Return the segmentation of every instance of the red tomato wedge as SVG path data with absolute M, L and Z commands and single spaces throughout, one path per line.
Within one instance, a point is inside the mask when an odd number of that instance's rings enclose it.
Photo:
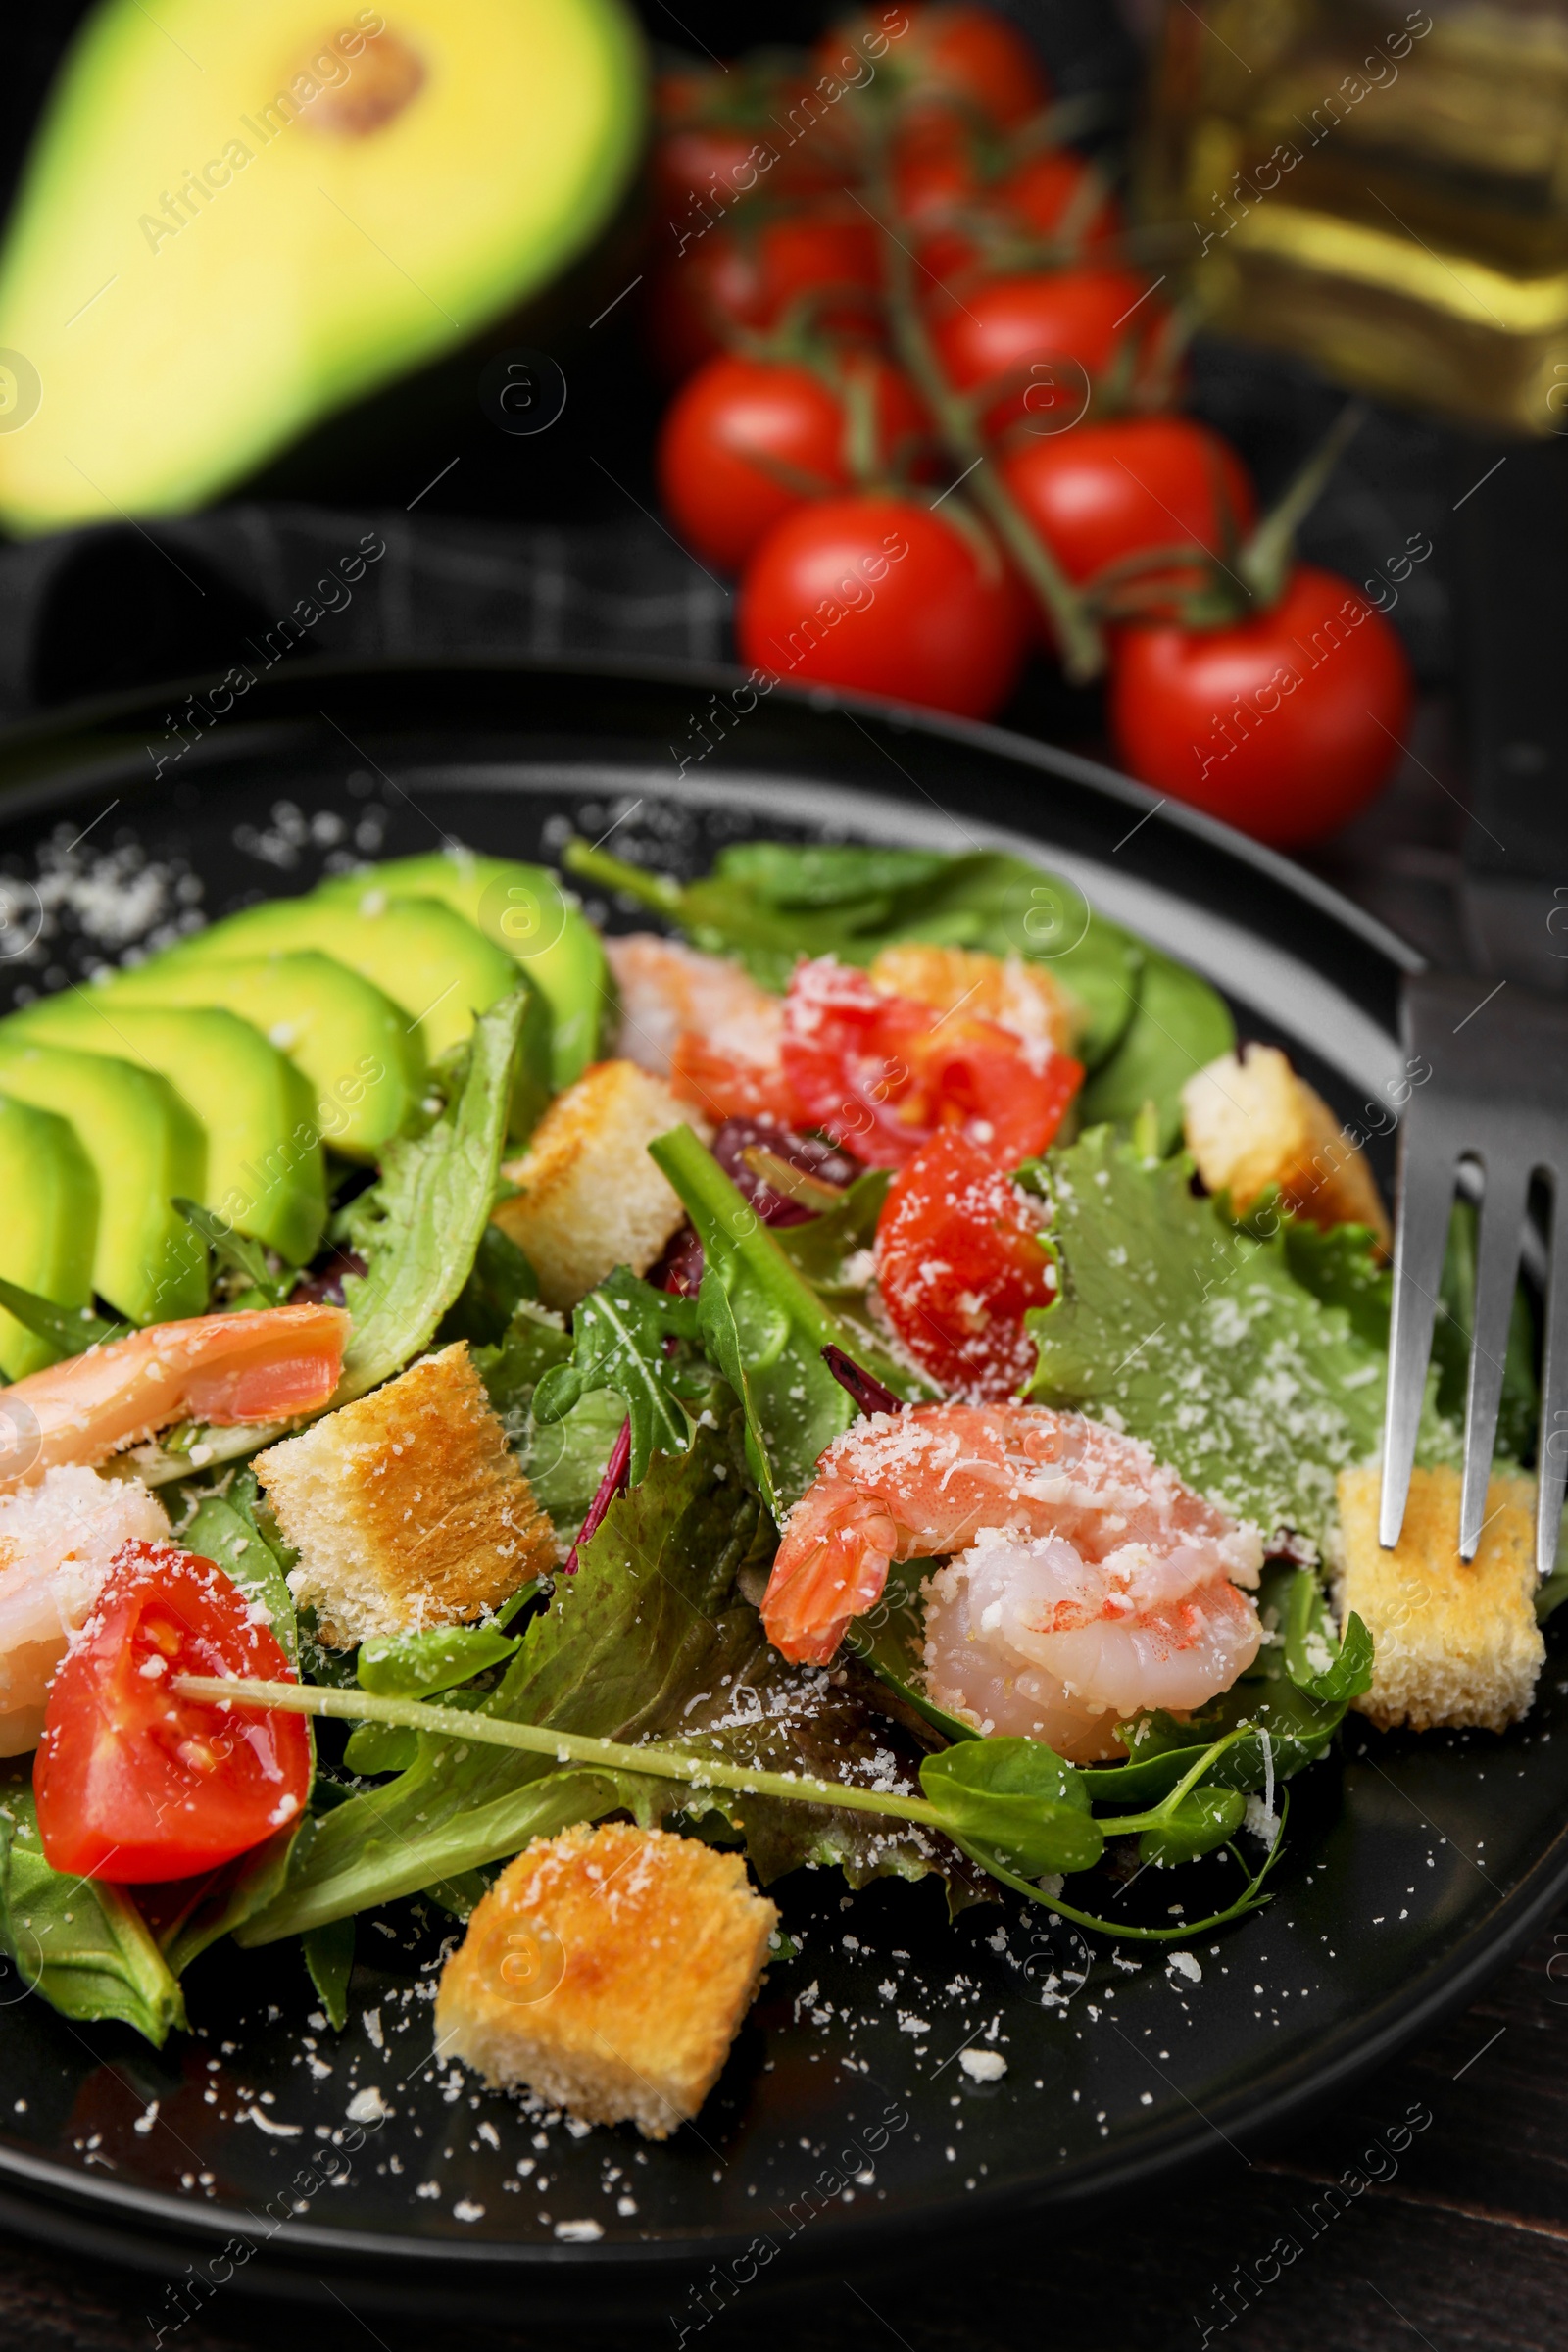
M 1057 1294 L 1056 1265 L 1038 1238 L 1046 1214 L 1043 1203 L 1026 1196 L 985 1151 L 960 1132 L 939 1134 L 894 1178 L 879 1219 L 875 1253 L 880 1293 L 890 1321 L 918 1363 L 949 1389 L 973 1401 L 998 1402 L 1015 1396 L 1033 1366 L 1035 1350 L 1023 1324 L 1027 1309 L 1049 1305 Z
M 258 1844 L 302 1814 L 310 1788 L 310 1742 L 303 1716 L 243 1711 L 178 1698 L 169 1690 L 172 1677 L 187 1673 L 292 1682 L 294 1673 L 275 1637 L 233 1582 L 213 1562 L 170 1545 L 128 1543 L 112 1563 L 93 1615 L 54 1678 L 33 1774 L 39 1831 L 45 1858 L 55 1871 L 128 1885 L 176 1880 L 210 1870 Z
M 1069 1056 L 984 1018 L 938 1013 L 925 1004 L 879 992 L 864 973 L 827 957 L 798 964 L 787 993 L 781 1058 L 796 1126 L 818 1129 L 867 1166 L 898 1166 L 912 1158 L 939 1129 L 959 1129 L 989 1162 L 1014 1163 L 1046 1148 L 1083 1078 L 1082 1066 Z

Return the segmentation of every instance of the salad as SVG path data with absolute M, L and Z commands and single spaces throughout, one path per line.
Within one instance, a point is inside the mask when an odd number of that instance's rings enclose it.
M 1525 1306 L 1509 1351 L 1490 1609 L 1523 1609 L 1505 1691 L 1471 1658 L 1466 1714 L 1423 1692 L 1420 1642 L 1388 1594 L 1400 1555 L 1356 1556 L 1387 1372 L 1388 1222 L 1361 1152 L 1274 1048 L 1247 1049 L 1206 982 L 1092 910 L 1071 886 L 1008 854 L 738 843 L 688 883 L 569 841 L 561 872 L 466 852 L 389 862 L 242 911 L 0 1022 L 0 1935 L 25 1982 L 72 2019 L 122 2019 L 157 2043 L 185 2023 L 181 1976 L 212 1945 L 297 1942 L 327 2015 L 343 2022 L 358 1919 L 419 1894 L 468 1927 L 441 1991 L 459 2053 L 494 2081 L 544 2085 L 592 2120 L 646 2119 L 646 2096 L 585 2083 L 564 2049 L 571 1973 L 479 2018 L 481 1954 L 558 1950 L 549 1902 L 577 1903 L 602 1855 L 710 1961 L 669 2002 L 720 2002 L 707 2045 L 667 2094 L 672 2119 L 696 2112 L 766 1961 L 789 1955 L 764 1890 L 801 1867 L 944 1884 L 951 1910 L 1014 1896 L 1093 1935 L 1177 1945 L 1267 1903 L 1294 1777 L 1327 1758 L 1348 1705 L 1386 1723 L 1504 1722 L 1529 1705 L 1542 1651 L 1530 1584 L 1507 1584 L 1536 1410 Z M 1472 1220 L 1457 1209 L 1417 1479 L 1424 1543 L 1455 1476 Z

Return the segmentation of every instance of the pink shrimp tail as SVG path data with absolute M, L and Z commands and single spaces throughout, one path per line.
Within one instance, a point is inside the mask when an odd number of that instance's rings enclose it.
M 217 1314 L 146 1328 L 30 1376 L 4 1391 L 4 1417 L 13 1434 L 10 1466 L 0 1454 L 0 1489 L 41 1476 L 56 1464 L 97 1465 L 121 1448 L 177 1421 L 191 1419 L 222 1426 L 292 1418 L 326 1405 L 337 1385 L 352 1318 L 342 1308 L 311 1304 Z
M 898 1544 L 898 1529 L 883 1503 L 829 1478 L 810 1489 L 808 1516 L 798 1506 L 783 1536 L 762 1604 L 761 1617 L 769 1642 L 789 1661 L 824 1664 L 833 1656 L 851 1620 L 873 1607 L 884 1590 L 888 1568 Z

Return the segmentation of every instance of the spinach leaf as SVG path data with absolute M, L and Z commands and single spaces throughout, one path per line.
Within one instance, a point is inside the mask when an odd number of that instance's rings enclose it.
M 347 2024 L 347 1994 L 355 1954 L 356 1925 L 352 1916 L 323 1924 L 305 1933 L 301 1940 L 308 1972 L 333 2030 L 341 2033 Z
M 1224 1001 L 1205 980 L 1152 949 L 1146 949 L 1132 1020 L 1108 1058 L 1089 1076 L 1079 1101 L 1078 1113 L 1084 1127 L 1103 1122 L 1130 1124 L 1147 1101 L 1155 1104 L 1160 1151 L 1169 1152 L 1182 1135 L 1181 1089 L 1196 1072 L 1235 1047 L 1235 1026 Z
M 921 1788 L 955 1838 L 999 1856 L 1005 1867 L 1030 1878 L 1092 1868 L 1103 1852 L 1104 1833 L 1090 1811 L 1090 1795 L 1080 1773 L 1043 1744 L 1027 1739 L 1001 1737 L 966 1740 L 926 1758 L 920 1769 Z
M 1193 1196 L 1187 1156 L 1152 1163 L 1102 1127 L 1025 1172 L 1024 1180 L 1048 1195 L 1061 1287 L 1055 1301 L 1026 1317 L 1039 1356 L 1027 1394 L 1043 1402 L 1085 1409 L 1144 1439 L 1196 1489 L 1268 1532 L 1286 1526 L 1321 1543 L 1334 1521 L 1337 1471 L 1373 1454 L 1381 1433 L 1386 1357 L 1357 1334 L 1345 1310 L 1325 1305 L 1293 1278 L 1280 1235 L 1264 1243 L 1233 1223 L 1216 1201 Z M 1427 1433 L 1433 1450 L 1453 1449 L 1455 1433 L 1438 1426 Z
M 19 1783 L 0 1791 L 0 1943 L 25 1986 L 37 1991 L 65 2017 L 80 2021 L 120 2020 L 160 2049 L 172 2029 L 186 2027 L 181 1990 L 129 1892 L 106 1883 L 54 1873 L 42 1856 L 31 1788 Z
M 828 955 L 864 966 L 886 946 L 908 941 L 932 942 L 1045 962 L 1077 1000 L 1084 1015 L 1078 1054 L 1091 1070 L 1106 1059 L 1134 1016 L 1145 948 L 1119 927 L 1095 913 L 1073 884 L 1004 852 L 982 851 L 957 856 L 837 845 L 744 844 L 721 851 L 710 877 L 684 886 L 575 841 L 565 846 L 562 862 L 581 876 L 633 897 L 680 926 L 699 948 L 736 956 L 762 985 L 782 991 L 798 957 Z
M 390 1637 L 373 1637 L 361 1643 L 357 1656 L 357 1680 L 363 1689 L 379 1695 L 422 1696 L 448 1690 L 513 1656 L 518 1645 L 517 1641 L 492 1625 L 447 1627 Z
M 647 1479 L 614 1501 L 571 1579 L 560 1579 L 548 1607 L 530 1621 L 501 1684 L 477 1711 L 523 1723 L 632 1741 L 679 1732 L 691 1700 L 722 1687 L 720 1678 L 757 1643 L 756 1612 L 733 1595 L 737 1570 L 770 1555 L 771 1533 L 742 1469 L 738 1431 L 701 1429 L 680 1456 L 655 1455 Z M 260 1944 L 402 1895 L 518 1850 L 532 1838 L 623 1805 L 655 1821 L 681 1793 L 621 1772 L 561 1768 L 552 1758 L 421 1738 L 417 1762 L 389 1784 L 356 1794 L 317 1824 L 309 1844 L 302 1840 L 288 1884 L 265 1913 L 240 1927 L 237 1941 Z
M 354 1324 L 334 1403 L 341 1406 L 375 1387 L 425 1348 L 467 1280 L 489 1220 L 506 1132 L 509 1090 L 525 999 L 514 991 L 476 1017 L 468 1046 L 432 1081 L 447 1096 L 443 1107 L 421 1129 L 399 1136 L 385 1151 L 379 1180 L 349 1204 L 334 1235 L 368 1262 L 366 1276 L 349 1276 L 343 1287 Z
M 706 1264 L 699 1299 L 700 1327 L 709 1354 L 742 1402 L 746 1416 L 749 1459 L 772 1517 L 779 1521 L 811 1482 L 820 1451 L 851 1425 L 857 1408 L 821 1359 L 825 1345 L 841 1346 L 895 1394 L 906 1398 L 935 1394 L 928 1385 L 838 1321 L 798 1272 L 776 1239 L 690 1129 L 683 1126 L 650 1143 L 649 1152 L 680 1197 L 704 1247 Z
M 572 1360 L 545 1374 L 534 1393 L 533 1411 L 536 1424 L 559 1421 L 594 1390 L 613 1389 L 623 1400 L 631 1425 L 631 1484 L 640 1484 L 654 1452 L 676 1453 L 686 1448 L 692 1424 L 678 1397 L 683 1394 L 694 1398 L 711 1387 L 712 1375 L 697 1356 L 699 1314 L 696 1300 L 657 1291 L 621 1265 L 573 1308 Z

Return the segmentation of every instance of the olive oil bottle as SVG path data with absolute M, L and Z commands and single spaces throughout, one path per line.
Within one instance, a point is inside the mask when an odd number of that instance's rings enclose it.
M 1568 435 L 1568 7 L 1563 0 L 1164 0 L 1138 168 L 1140 210 L 1163 261 L 1209 324 L 1304 355 L 1345 384 L 1495 429 Z

